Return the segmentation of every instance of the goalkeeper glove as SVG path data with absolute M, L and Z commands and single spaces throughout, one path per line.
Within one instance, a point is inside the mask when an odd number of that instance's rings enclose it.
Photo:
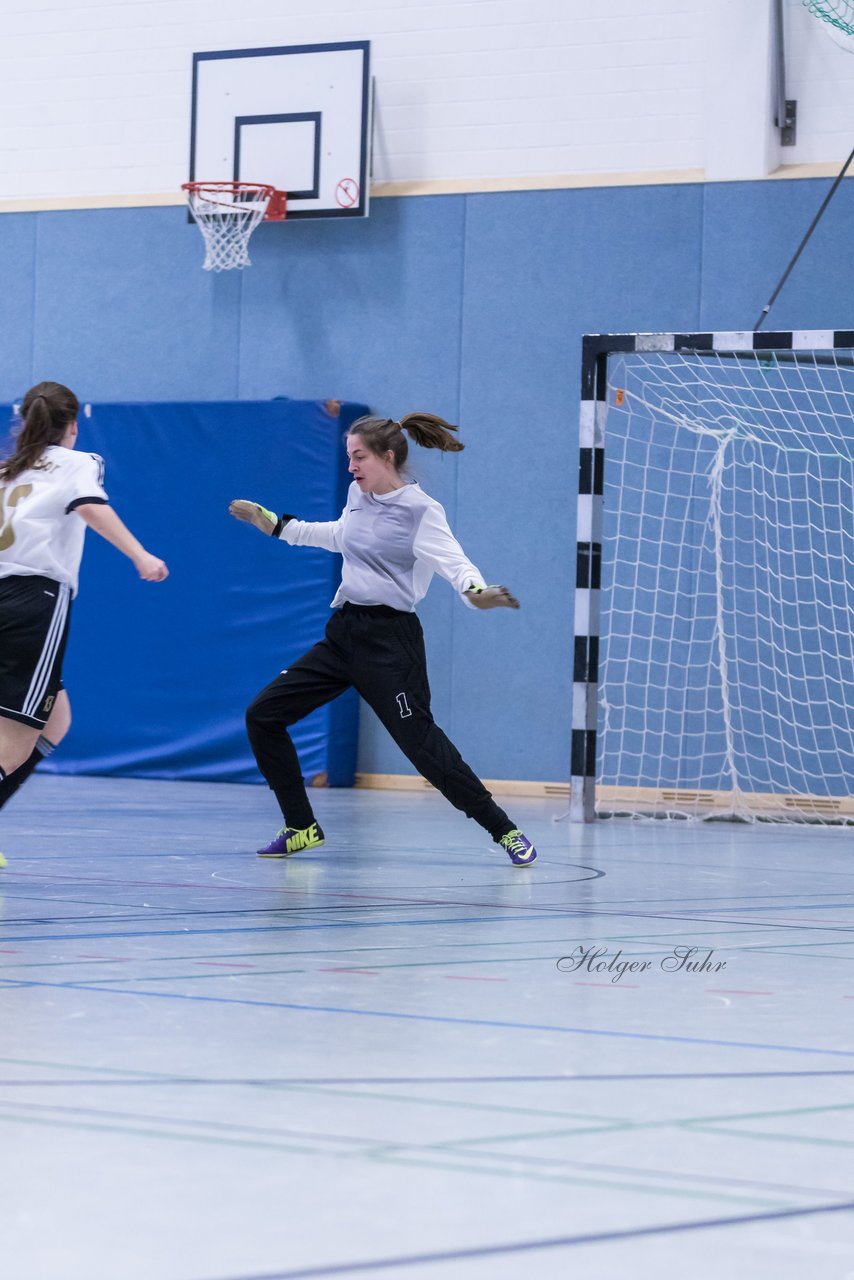
M 236 518 L 242 521 L 247 522 L 270 536 L 278 537 L 286 524 L 295 517 L 286 513 L 278 518 L 273 512 L 257 503 L 247 500 L 233 500 L 229 506 L 229 512 Z
M 509 591 L 506 587 L 493 585 L 488 586 L 478 583 L 473 583 L 464 593 L 467 598 L 476 608 L 485 610 L 500 607 L 519 609 L 519 602 Z

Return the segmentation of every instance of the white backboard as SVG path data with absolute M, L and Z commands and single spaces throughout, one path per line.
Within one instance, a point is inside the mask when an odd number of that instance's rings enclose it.
M 266 183 L 288 192 L 287 218 L 348 217 L 367 215 L 371 118 L 370 45 L 368 41 L 269 48 L 202 52 L 193 54 L 190 181 L 240 181 Z

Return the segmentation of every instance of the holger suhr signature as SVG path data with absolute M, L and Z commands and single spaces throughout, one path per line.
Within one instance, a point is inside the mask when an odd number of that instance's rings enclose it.
M 579 944 L 572 953 L 557 960 L 557 968 L 563 972 L 581 972 L 610 975 L 611 983 L 616 983 L 627 974 L 637 974 L 648 972 L 656 963 L 652 960 L 628 960 L 623 958 L 622 949 L 610 954 L 608 947 Z M 714 949 L 701 950 L 695 946 L 679 945 L 658 961 L 657 966 L 662 972 L 701 974 L 717 973 L 726 968 L 727 960 L 714 960 Z

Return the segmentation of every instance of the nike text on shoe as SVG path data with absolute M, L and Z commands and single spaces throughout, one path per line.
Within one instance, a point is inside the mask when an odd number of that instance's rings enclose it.
M 282 827 L 273 840 L 266 846 L 257 851 L 259 856 L 283 858 L 289 857 L 301 851 L 315 849 L 324 844 L 325 838 L 321 828 L 316 822 L 304 829 L 298 829 L 287 827 Z
M 519 867 L 531 865 L 537 859 L 537 852 L 534 846 L 522 833 L 519 829 L 515 829 L 501 837 L 499 843 L 507 853 L 513 865 Z

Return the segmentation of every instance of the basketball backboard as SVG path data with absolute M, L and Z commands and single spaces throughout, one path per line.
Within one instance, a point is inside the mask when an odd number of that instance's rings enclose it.
M 369 160 L 371 119 L 370 44 L 366 41 L 254 49 L 201 52 L 193 55 L 190 180 L 264 182 L 288 193 L 287 219 L 366 216 L 368 209 Z

